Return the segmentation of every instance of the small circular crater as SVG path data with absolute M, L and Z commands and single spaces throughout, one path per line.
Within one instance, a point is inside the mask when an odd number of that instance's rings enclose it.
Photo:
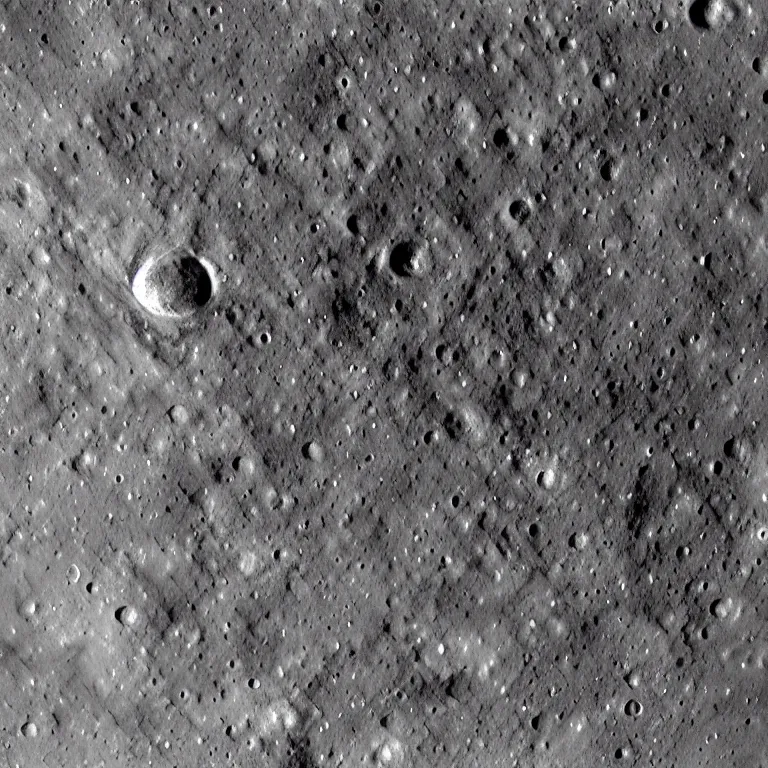
M 169 409 L 168 414 L 172 422 L 177 425 L 184 425 L 188 423 L 189 419 L 189 413 L 186 407 L 180 404 L 175 404 Z
M 127 627 L 132 627 L 137 624 L 139 617 L 137 610 L 133 606 L 125 605 L 118 608 L 115 612 L 115 618 L 123 625 Z
M 392 271 L 399 277 L 420 277 L 425 275 L 429 270 L 427 256 L 424 249 L 418 246 L 414 241 L 406 240 L 398 243 L 393 247 L 389 255 L 389 264 Z
M 730 0 L 695 0 L 689 7 L 689 18 L 693 26 L 702 31 L 722 28 L 734 21 L 739 14 L 737 6 Z
M 509 207 L 509 213 L 513 220 L 520 225 L 523 225 L 527 221 L 530 216 L 531 210 L 529 204 L 524 200 L 520 199 L 512 202 Z
M 317 441 L 312 440 L 304 444 L 301 451 L 304 458 L 311 461 L 316 462 L 322 461 L 324 453 L 322 448 Z
M 603 180 L 607 181 L 611 181 L 614 176 L 614 163 L 610 160 L 605 161 L 600 168 L 600 174 Z
M 493 141 L 494 145 L 498 148 L 503 148 L 508 146 L 510 142 L 508 132 L 503 128 L 498 128 L 494 133 L 493 137 Z
M 69 583 L 74 584 L 78 582 L 81 575 L 79 567 L 75 564 L 71 564 L 68 568 L 66 574 L 67 579 Z
M 626 703 L 624 709 L 625 714 L 630 717 L 636 718 L 640 716 L 643 710 L 643 708 L 639 701 L 633 699 L 629 699 Z
M 689 18 L 693 26 L 699 29 L 705 30 L 710 28 L 709 22 L 707 20 L 707 12 L 708 0 L 696 0 L 689 6 Z
M 546 490 L 550 490 L 554 487 L 555 481 L 555 475 L 554 471 L 550 466 L 537 474 L 536 481 L 538 485 Z
M 731 607 L 731 601 L 728 599 L 715 599 L 710 606 L 710 613 L 718 619 L 725 619 L 729 615 Z

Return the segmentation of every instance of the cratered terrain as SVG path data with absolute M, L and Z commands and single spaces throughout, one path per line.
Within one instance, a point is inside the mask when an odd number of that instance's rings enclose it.
M 21 768 L 219 767 L 574 768 L 603 765 L 766 767 L 768 475 L 768 223 L 768 10 L 746 0 L 591 0 L 571 1 L 298 0 L 198 3 L 192 0 L 5 0 L 0 18 L 0 765 Z

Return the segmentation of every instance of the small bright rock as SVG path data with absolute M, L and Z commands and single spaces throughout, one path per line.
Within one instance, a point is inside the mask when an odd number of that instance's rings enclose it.
M 254 552 L 250 551 L 245 551 L 241 553 L 239 563 L 239 569 L 245 576 L 249 576 L 253 574 L 256 568 L 257 562 L 257 558 Z

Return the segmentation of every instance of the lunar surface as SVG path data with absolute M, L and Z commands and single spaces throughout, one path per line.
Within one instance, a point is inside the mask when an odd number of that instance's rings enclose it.
M 295 0 L 204 3 L 186 0 L 7 0 L 0 5 L 0 426 L 0 765 L 12 768 L 210 767 L 577 768 L 605 765 L 758 768 L 767 766 L 768 558 L 768 242 L 768 9 L 748 0 L 481 1 Z

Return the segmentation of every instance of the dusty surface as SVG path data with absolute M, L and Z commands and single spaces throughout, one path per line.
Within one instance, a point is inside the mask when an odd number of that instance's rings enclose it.
M 432 766 L 765 766 L 766 550 L 768 543 L 768 437 L 766 433 L 766 198 L 767 20 L 761 7 L 734 1 L 565 3 L 302 2 L 221 4 L 65 0 L 4 3 L 0 15 L 0 278 L 2 294 L 0 665 L 1 766 Z

